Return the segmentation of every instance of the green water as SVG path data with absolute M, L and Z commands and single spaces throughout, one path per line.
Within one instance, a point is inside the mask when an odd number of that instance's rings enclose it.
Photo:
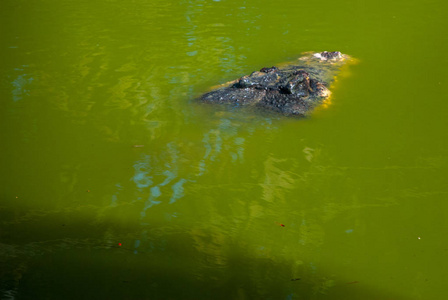
M 446 10 L 448 6 L 444 1 L 246 1 L 225 0 L 181 1 L 142 0 L 124 1 L 43 1 L 2 0 L 0 4 L 0 167 L 0 299 L 441 299 L 445 300 L 448 262 L 447 220 L 448 126 Z M 304 51 L 338 50 L 360 60 L 337 78 L 330 105 L 305 119 L 287 119 L 273 115 L 248 114 L 196 103 L 194 99 L 210 87 L 299 56 Z

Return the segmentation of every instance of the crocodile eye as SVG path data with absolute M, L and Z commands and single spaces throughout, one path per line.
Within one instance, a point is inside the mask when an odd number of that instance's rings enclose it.
M 247 88 L 252 86 L 253 84 L 254 83 L 250 81 L 248 77 L 244 77 L 240 78 L 238 82 L 235 85 L 236 87 L 241 88 Z
M 274 66 L 273 67 L 267 68 L 266 67 L 261 69 L 260 68 L 260 72 L 267 73 L 277 72 L 278 70 L 278 68 Z

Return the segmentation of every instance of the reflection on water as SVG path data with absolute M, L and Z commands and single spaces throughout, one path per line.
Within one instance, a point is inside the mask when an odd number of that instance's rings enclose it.
M 29 95 L 29 91 L 27 87 L 33 80 L 33 78 L 28 76 L 27 74 L 22 74 L 24 75 L 18 75 L 16 79 L 12 82 L 12 84 L 14 88 L 12 91 L 13 99 L 13 101 L 18 101 L 20 100 L 25 96 Z M 22 69 L 15 69 L 18 70 L 24 70 Z
M 145 194 L 145 188 L 149 188 L 150 195 L 143 209 L 140 214 L 143 219 L 146 215 L 145 211 L 153 206 L 162 203 L 156 199 L 163 195 L 160 188 L 169 185 L 171 185 L 172 194 L 170 195 L 169 204 L 175 203 L 177 199 L 182 198 L 184 189 L 183 185 L 189 180 L 182 178 L 178 178 L 178 154 L 173 143 L 168 143 L 167 148 L 166 155 L 170 156 L 171 159 L 165 162 L 164 165 L 167 169 L 163 170 L 161 174 L 155 173 L 154 176 L 158 176 L 162 175 L 164 178 L 163 182 L 153 185 L 153 176 L 151 175 L 151 157 L 148 155 L 143 155 L 143 158 L 134 164 L 135 174 L 132 179 L 135 183 L 138 189 L 139 193 Z M 157 163 L 157 158 L 152 161 Z

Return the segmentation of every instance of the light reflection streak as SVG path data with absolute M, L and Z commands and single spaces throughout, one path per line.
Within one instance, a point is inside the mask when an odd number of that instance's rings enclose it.
M 26 74 L 21 74 L 23 75 L 18 75 L 15 80 L 10 83 L 13 85 L 14 89 L 12 90 L 13 100 L 15 102 L 19 101 L 19 100 L 23 99 L 24 96 L 28 96 L 30 91 L 28 87 L 33 81 L 35 79 Z

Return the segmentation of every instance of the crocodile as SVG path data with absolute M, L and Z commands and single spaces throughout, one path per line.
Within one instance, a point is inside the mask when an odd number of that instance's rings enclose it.
M 307 116 L 317 107 L 322 104 L 329 98 L 331 93 L 329 87 L 342 67 L 353 60 L 350 56 L 337 51 L 330 52 L 325 51 L 321 52 L 307 52 L 294 61 L 271 67 L 265 67 L 248 75 L 221 85 L 202 95 L 199 100 L 206 103 L 226 104 L 237 107 L 255 107 L 283 114 L 289 116 Z

